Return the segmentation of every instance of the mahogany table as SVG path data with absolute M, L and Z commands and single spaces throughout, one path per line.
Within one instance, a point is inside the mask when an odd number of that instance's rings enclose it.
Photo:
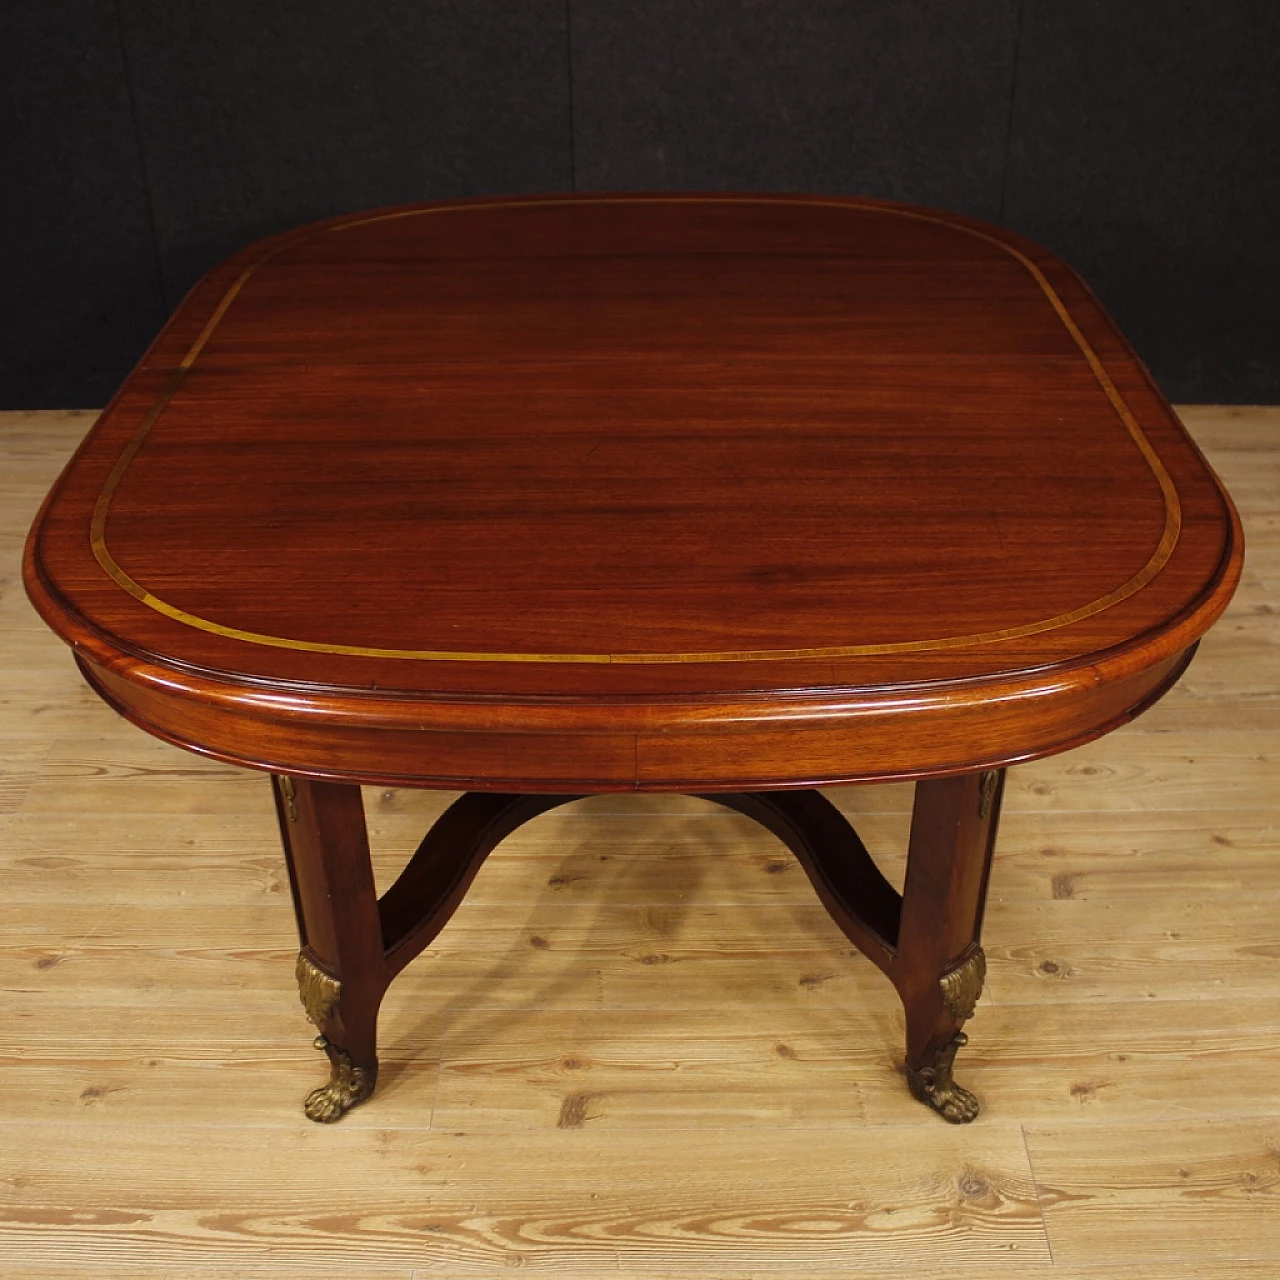
M 632 790 L 700 794 L 756 819 L 792 848 L 839 927 L 893 982 L 905 1007 L 909 1089 L 950 1121 L 972 1120 L 979 1104 L 952 1076 L 985 975 L 979 933 L 1006 766 L 1081 744 L 1133 718 L 1175 682 L 1237 583 L 1243 546 L 1231 503 L 1144 370 L 1077 276 L 1042 250 L 998 228 L 925 209 L 839 198 L 654 195 L 488 200 L 384 210 L 316 224 L 247 248 L 197 284 L 97 423 L 48 498 L 29 539 L 25 578 L 34 603 L 106 702 L 148 732 L 201 754 L 271 772 L 301 940 L 296 977 L 332 1075 L 305 1103 L 312 1120 L 333 1120 L 374 1090 L 377 1007 L 391 980 L 444 926 L 489 850 L 524 821 L 583 794 Z M 374 892 L 360 784 L 462 790 L 380 900 Z M 840 814 L 815 786 L 917 779 L 904 893 L 892 888 Z

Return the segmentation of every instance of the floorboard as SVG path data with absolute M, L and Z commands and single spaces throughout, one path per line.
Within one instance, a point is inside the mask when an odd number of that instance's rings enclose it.
M 390 990 L 380 1025 L 384 1068 L 376 1101 L 324 1129 L 301 1118 L 300 1098 L 325 1077 L 293 987 L 294 923 L 265 779 L 173 749 L 131 728 L 99 703 L 21 595 L 19 561 L 27 523 L 93 414 L 0 414 L 0 1080 L 0 1277 L 31 1280 L 154 1280 L 188 1275 L 226 1280 L 416 1280 L 537 1274 L 572 1280 L 801 1280 L 857 1276 L 1170 1280 L 1271 1280 L 1280 1273 L 1280 666 L 1280 409 L 1192 408 L 1183 415 L 1240 504 L 1250 546 L 1241 593 L 1177 689 L 1136 723 L 1076 752 L 1011 770 L 985 933 L 991 973 L 957 1074 L 984 1102 L 977 1124 L 952 1129 L 907 1097 L 900 1068 L 902 1013 L 886 981 L 835 929 L 794 860 L 756 825 L 702 801 L 658 796 L 600 796 L 538 818 L 492 855 L 455 919 Z M 371 788 L 365 794 L 378 881 L 386 886 L 450 795 Z M 901 882 L 912 788 L 898 785 L 832 792 L 893 881 Z

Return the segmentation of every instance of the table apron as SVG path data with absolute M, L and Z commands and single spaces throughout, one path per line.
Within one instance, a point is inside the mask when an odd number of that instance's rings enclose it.
M 953 775 L 1025 761 L 1080 745 L 1127 722 L 1159 698 L 1181 675 L 1195 650 L 1194 646 L 1158 664 L 1107 684 L 1050 686 L 1041 692 L 940 705 L 926 701 L 878 705 L 792 722 L 733 720 L 672 728 L 512 732 L 491 729 L 417 730 L 307 714 L 293 717 L 262 712 L 251 705 L 219 705 L 80 659 L 86 680 L 114 709 L 152 734 L 201 754 L 257 769 L 338 781 L 448 789 L 555 793 L 725 791 L 821 786 Z

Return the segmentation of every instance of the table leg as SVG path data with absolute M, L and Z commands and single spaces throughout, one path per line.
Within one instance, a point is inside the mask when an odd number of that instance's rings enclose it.
M 392 979 L 432 941 L 454 912 L 485 857 L 510 832 L 537 815 L 578 797 L 469 793 L 456 800 L 434 824 L 381 900 L 373 879 L 360 786 L 275 775 L 275 797 L 301 942 L 296 971 L 302 1005 L 321 1033 L 315 1044 L 330 1058 L 331 1080 L 308 1096 L 304 1110 L 311 1120 L 331 1123 L 372 1094 L 377 1079 L 376 1026 L 381 1001 Z
M 377 1075 L 376 1024 L 380 1002 L 392 978 L 435 937 L 461 901 L 483 859 L 501 840 L 529 819 L 578 797 L 474 793 L 459 798 L 434 825 L 380 902 L 375 892 L 360 787 L 276 775 L 275 795 L 301 941 L 296 970 L 302 1002 L 331 1064 L 330 1082 L 308 1096 L 305 1111 L 312 1120 L 331 1122 L 372 1094 Z M 954 1054 L 967 1042 L 961 1026 L 973 1014 L 986 971 L 979 935 L 1004 776 L 1001 770 L 917 783 L 904 894 L 900 897 L 879 871 L 850 825 L 817 791 L 717 794 L 704 797 L 755 818 L 793 849 L 828 909 L 852 942 L 888 974 L 904 1003 L 907 1021 L 907 1077 L 912 1093 L 952 1122 L 968 1122 L 978 1114 L 977 1098 L 953 1081 Z
M 1003 769 L 958 777 L 924 780 L 917 783 L 896 956 L 888 971 L 905 1007 L 907 1026 L 907 1078 L 912 1094 L 955 1124 L 972 1121 L 980 1110 L 976 1096 L 953 1081 L 955 1053 L 968 1042 L 961 1028 L 974 1012 L 985 979 L 985 956 L 978 942 L 1004 781 Z
M 372 1094 L 377 1077 L 376 1032 L 378 1010 L 388 983 L 377 898 L 371 866 L 360 786 L 275 775 L 275 798 L 301 942 L 296 968 L 300 997 L 308 1017 L 320 1031 L 315 1046 L 325 1051 L 330 1063 L 330 1082 L 308 1095 L 304 1110 L 311 1120 L 330 1123 Z

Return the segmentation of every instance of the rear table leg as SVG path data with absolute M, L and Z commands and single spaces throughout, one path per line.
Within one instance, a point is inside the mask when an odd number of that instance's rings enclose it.
M 907 1078 L 912 1094 L 952 1123 L 968 1123 L 978 1115 L 978 1098 L 954 1082 L 953 1067 L 956 1052 L 968 1042 L 961 1028 L 974 1011 L 985 979 L 985 958 L 979 942 L 990 864 L 999 815 L 1005 771 L 994 770 L 960 777 L 927 780 L 917 783 L 897 951 L 889 973 L 905 1006 L 907 1026 Z
M 310 1120 L 331 1123 L 371 1095 L 377 1079 L 376 1028 L 379 1005 L 389 983 L 360 789 L 357 785 L 314 781 L 276 774 L 275 796 L 301 942 L 295 970 L 304 1011 L 320 1032 L 315 1043 L 329 1057 L 330 1082 L 308 1095 L 304 1109 Z

